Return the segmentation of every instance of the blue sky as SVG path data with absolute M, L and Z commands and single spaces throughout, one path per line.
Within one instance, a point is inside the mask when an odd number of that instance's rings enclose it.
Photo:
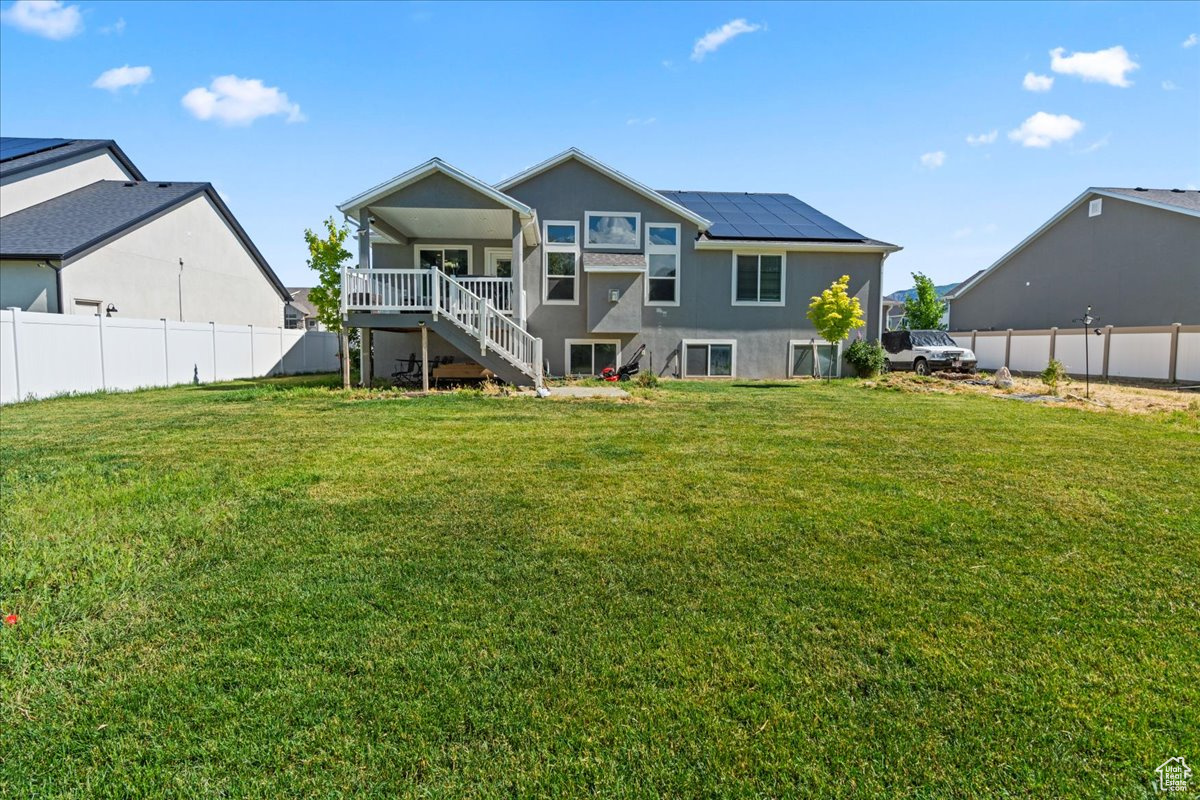
M 114 138 L 151 179 L 213 181 L 285 283 L 310 284 L 301 232 L 331 214 L 338 202 L 436 155 L 485 180 L 497 181 L 572 145 L 657 188 L 789 192 L 863 233 L 906 247 L 888 260 L 885 291 L 907 287 L 913 270 L 923 270 L 940 283 L 958 280 L 991 263 L 1089 185 L 1197 187 L 1200 179 L 1200 3 L 728 4 L 229 4 L 80 2 L 36 6 L 0 3 L 0 131 L 9 136 Z

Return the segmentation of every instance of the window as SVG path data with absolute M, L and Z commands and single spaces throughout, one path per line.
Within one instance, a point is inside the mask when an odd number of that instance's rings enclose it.
M 618 249 L 637 250 L 640 246 L 640 213 L 604 212 L 593 212 L 589 211 L 584 213 L 587 232 L 586 247 L 600 249 Z
M 840 378 L 841 372 L 840 345 L 836 347 L 828 343 L 814 340 L 791 340 L 789 344 L 789 377 L 827 377 L 832 375 Z
M 295 306 L 285 306 L 285 329 L 300 329 L 303 327 L 304 319 L 303 313 L 294 307 Z
M 735 253 L 733 259 L 733 305 L 784 305 L 784 289 L 785 259 L 783 254 L 753 254 Z
M 575 340 L 567 339 L 566 344 L 566 374 L 588 376 L 599 375 L 606 367 L 617 368 L 621 343 L 617 340 Z
M 453 276 L 465 276 L 470 274 L 471 248 L 462 246 L 448 245 L 422 245 L 414 245 L 417 267 L 423 269 L 440 269 L 447 274 Z
M 486 275 L 494 277 L 507 278 L 512 278 L 512 248 L 489 248 L 484 249 L 486 258 L 485 269 Z
M 548 221 L 543 224 L 543 301 L 548 304 L 578 304 L 579 239 L 579 222 L 569 222 Z
M 683 377 L 733 377 L 735 373 L 736 351 L 736 341 L 683 340 Z
M 679 305 L 679 292 L 680 228 L 679 224 L 668 224 L 646 223 L 646 249 L 648 268 L 646 283 L 646 304 L 651 305 Z

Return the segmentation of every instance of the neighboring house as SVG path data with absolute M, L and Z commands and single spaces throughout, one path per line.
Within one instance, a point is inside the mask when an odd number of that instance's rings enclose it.
M 883 307 L 885 330 L 899 330 L 904 327 L 906 314 L 906 301 L 916 297 L 916 287 L 897 291 L 884 296 Z M 946 295 L 960 284 L 955 283 L 942 285 L 936 285 L 935 290 L 938 297 L 945 299 Z M 948 308 L 943 314 L 940 323 L 943 328 L 948 324 Z
M 374 364 L 363 371 L 385 379 L 420 351 L 418 329 L 424 324 L 432 334 L 430 358 L 449 356 L 477 361 L 508 381 L 537 384 L 544 373 L 592 375 L 623 362 L 643 343 L 648 348 L 641 367 L 666 376 L 778 378 L 811 373 L 814 363 L 831 355 L 806 317 L 809 300 L 842 275 L 850 275 L 849 292 L 860 299 L 866 314 L 865 336 L 879 338 L 882 262 L 897 246 L 865 237 L 789 195 L 654 190 L 573 148 L 492 187 L 436 158 L 341 204 L 338 209 L 359 225 L 360 269 L 347 269 L 343 308 L 349 325 L 363 329 L 365 342 L 374 339 Z
M 289 329 L 310 330 L 318 331 L 326 329 L 319 321 L 316 307 L 309 301 L 308 296 L 311 287 L 287 287 L 292 301 L 285 308 L 285 327 Z
M 953 330 L 1043 329 L 1072 326 L 1090 305 L 1099 325 L 1126 326 L 1153 326 L 1200 323 L 1200 191 L 1129 188 L 1090 188 L 991 266 L 967 280 L 948 296 Z
M 292 298 L 210 183 L 150 182 L 111 140 L 19 139 L 0 138 L 0 308 L 16 307 L 28 311 L 129 317 L 278 327 L 283 324 L 284 305 Z

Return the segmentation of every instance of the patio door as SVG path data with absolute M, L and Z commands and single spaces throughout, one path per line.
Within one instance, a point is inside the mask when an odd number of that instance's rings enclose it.
M 512 278 L 512 254 L 511 250 L 499 248 L 488 248 L 486 254 L 485 274 L 491 277 Z
M 457 247 L 433 245 L 427 246 L 417 245 L 417 259 L 418 267 L 422 269 L 440 269 L 447 274 L 456 277 L 468 276 L 470 272 L 470 249 Z

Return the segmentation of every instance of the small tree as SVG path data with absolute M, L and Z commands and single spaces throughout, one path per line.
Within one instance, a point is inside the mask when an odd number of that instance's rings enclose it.
M 948 304 L 938 297 L 936 287 L 932 280 L 923 274 L 918 272 L 912 274 L 915 287 L 915 294 L 906 298 L 904 327 L 908 329 L 927 330 L 939 330 L 944 328 L 941 321 Z
M 819 333 L 831 346 L 836 354 L 837 344 L 847 338 L 851 331 L 865 324 L 859 299 L 848 295 L 847 291 L 849 276 L 844 274 L 840 279 L 836 280 L 818 296 L 812 296 L 807 316 Z
M 350 233 L 347 226 L 338 227 L 331 216 L 324 221 L 325 234 L 321 237 L 310 229 L 305 229 L 304 236 L 309 252 L 308 267 L 317 273 L 317 285 L 309 291 L 308 298 L 317 311 L 317 317 L 326 329 L 340 334 L 340 353 L 344 383 L 348 383 L 348 368 L 350 360 L 350 344 L 347 330 L 343 329 L 341 315 L 341 275 L 343 267 L 353 256 L 343 245 Z

